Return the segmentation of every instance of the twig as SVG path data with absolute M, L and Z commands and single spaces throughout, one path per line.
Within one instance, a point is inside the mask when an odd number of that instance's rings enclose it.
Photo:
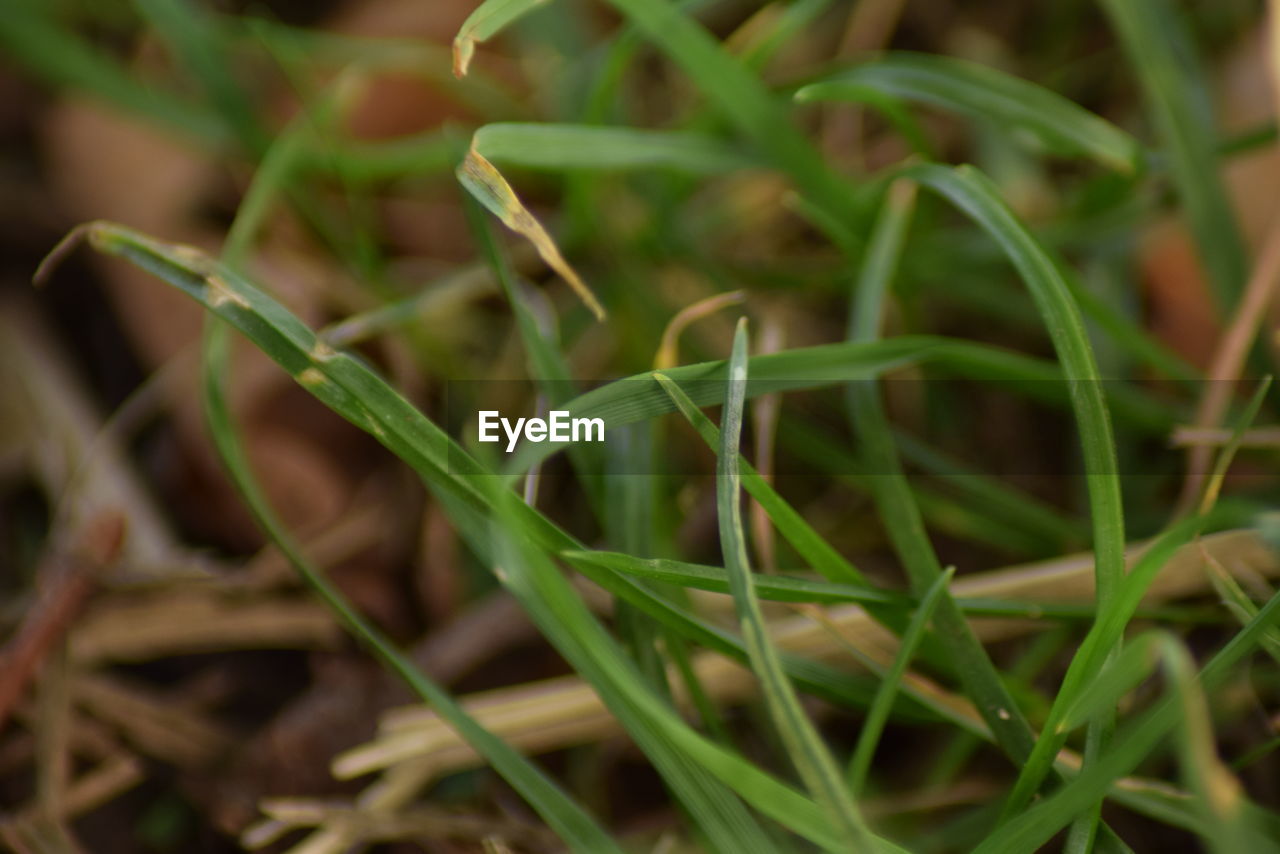
M 21 626 L 0 655 L 0 729 L 4 726 L 11 712 L 46 657 L 81 610 L 102 571 L 116 561 L 123 546 L 125 530 L 124 516 L 115 512 L 103 512 L 89 522 L 71 550 L 50 555 L 39 568 L 40 595 Z

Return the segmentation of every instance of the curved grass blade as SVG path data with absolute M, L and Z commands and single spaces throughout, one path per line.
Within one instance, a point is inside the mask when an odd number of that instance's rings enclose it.
M 474 150 L 491 162 L 552 171 L 667 169 L 698 175 L 727 172 L 760 165 L 751 158 L 736 151 L 720 139 L 700 133 L 587 125 L 540 123 L 492 123 L 479 128 L 471 139 Z
M 1093 530 L 1095 553 L 1095 596 L 1100 612 L 1108 608 L 1123 578 L 1125 535 L 1116 449 L 1101 379 L 1081 314 L 1058 264 L 1043 250 L 999 196 L 995 186 L 973 167 L 948 168 L 927 164 L 906 169 L 908 175 L 947 198 L 982 226 L 1007 254 L 1027 286 L 1044 321 L 1065 376 L 1080 437 Z M 1112 727 L 1113 718 L 1105 715 L 1089 727 L 1085 757 L 1086 764 L 1096 759 Z M 1099 821 L 1096 811 L 1083 818 L 1077 832 L 1092 837 Z
M 842 783 L 834 761 L 802 707 L 782 667 L 778 652 L 770 641 L 750 570 L 741 510 L 741 482 L 738 459 L 747 372 L 745 318 L 739 322 L 733 343 L 717 467 L 717 503 L 721 544 L 729 576 L 731 591 L 754 672 L 761 681 L 764 696 L 777 730 L 806 786 L 827 814 L 849 851 L 871 850 L 875 840 Z
M 1142 148 L 1134 138 L 1102 118 L 1046 88 L 989 67 L 951 57 L 908 52 L 892 52 L 869 62 L 831 75 L 801 88 L 794 97 L 801 101 L 862 99 L 867 89 L 895 97 L 940 106 L 995 125 L 999 129 L 1029 131 L 1051 151 L 1060 155 L 1089 157 L 1109 167 L 1128 174 L 1139 170 Z
M 889 423 L 875 386 L 860 382 L 849 387 L 850 417 L 866 458 L 877 462 L 884 474 L 872 480 L 874 497 L 890 539 L 917 594 L 923 596 L 944 572 L 933 548 L 894 445 Z M 1000 679 L 999 673 L 948 591 L 944 587 L 937 613 L 937 629 L 947 645 L 952 667 L 1002 750 L 1017 763 L 1031 751 L 1034 739 L 1030 726 Z M 892 185 L 871 237 L 868 253 L 857 279 L 849 324 L 849 339 L 857 343 L 878 340 L 886 296 L 900 257 L 914 205 L 915 186 L 900 181 Z
M 1124 526 L 1114 439 L 1102 383 L 1080 312 L 1056 263 L 1044 251 L 999 196 L 995 187 L 973 167 L 949 168 L 927 164 L 906 168 L 904 174 L 940 193 L 982 226 L 1003 248 L 1027 285 L 1043 318 L 1059 360 L 1069 390 L 1084 459 L 1097 554 L 1097 598 L 1103 607 L 1118 585 L 1123 572 Z
M 466 76 L 477 44 L 488 40 L 522 16 L 545 4 L 550 0 L 484 0 L 463 23 L 453 42 L 453 74 L 459 78 Z

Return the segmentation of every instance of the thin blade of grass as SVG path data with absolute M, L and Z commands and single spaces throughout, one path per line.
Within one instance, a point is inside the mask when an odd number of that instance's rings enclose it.
M 625 127 L 540 123 L 492 123 L 479 128 L 473 136 L 472 147 L 490 162 L 551 171 L 668 169 L 697 175 L 728 172 L 760 165 L 721 140 L 709 135 L 690 132 L 649 130 Z
M 861 586 L 869 584 L 861 572 L 827 543 L 789 503 L 784 500 L 767 480 L 759 475 L 748 462 L 739 460 L 740 478 L 745 488 L 760 504 L 778 529 L 797 552 L 816 571 L 831 581 L 841 581 Z M 721 431 L 665 373 L 657 373 L 655 378 L 707 444 L 713 448 L 718 448 L 721 442 Z
M 871 850 L 875 840 L 842 783 L 836 764 L 802 707 L 782 666 L 777 650 L 770 641 L 750 569 L 742 518 L 739 450 L 747 374 L 746 327 L 744 318 L 738 325 L 733 343 L 717 467 L 717 504 L 721 543 L 736 609 L 754 672 L 761 681 L 764 697 L 777 730 L 806 786 L 827 814 L 848 850 Z
M 1181 522 L 1160 535 L 1142 555 L 1124 578 L 1119 591 L 1111 602 L 1098 608 L 1098 616 L 1070 663 L 1034 748 L 1022 767 L 1018 778 L 1004 805 L 1003 815 L 1008 820 L 1022 809 L 1052 768 L 1053 762 L 1066 738 L 1066 733 L 1060 729 L 1059 723 L 1067 708 L 1095 677 L 1117 645 L 1140 603 L 1145 592 L 1167 561 L 1200 530 L 1204 523 L 1204 519 L 1194 518 Z
M 1194 48 L 1179 10 L 1168 0 L 1101 0 L 1100 5 L 1109 17 L 1143 87 L 1163 144 L 1168 153 L 1172 174 L 1220 311 L 1226 316 L 1242 294 L 1248 270 L 1244 244 L 1220 177 L 1216 127 L 1208 101 L 1206 78 L 1198 66 Z
M 883 474 L 873 480 L 873 495 L 891 541 L 908 575 L 913 590 L 922 597 L 943 573 L 900 463 L 877 387 L 867 383 L 856 383 L 849 388 L 850 416 L 865 459 L 874 460 Z M 946 645 L 954 671 L 1002 750 L 1017 763 L 1030 752 L 1034 740 L 1029 724 L 1003 684 L 993 663 L 954 601 L 944 587 L 936 618 L 937 628 Z M 857 278 L 849 323 L 849 339 L 857 343 L 878 340 L 886 296 L 903 248 L 915 198 L 915 185 L 902 182 L 893 184 L 872 233 L 866 258 Z
M 78 228 L 49 256 L 45 269 L 79 240 L 86 240 L 97 250 L 123 258 L 187 294 L 242 333 L 293 376 L 313 396 L 368 433 L 416 470 L 435 495 L 458 512 L 467 508 L 481 519 L 489 503 L 480 483 L 492 474 L 357 358 L 329 347 L 293 314 L 242 277 L 192 247 L 158 241 L 123 226 L 99 221 Z M 743 662 L 748 659 L 741 639 L 694 616 L 627 577 L 585 566 L 582 573 L 610 594 L 631 603 L 683 637 Z M 846 706 L 864 707 L 875 693 L 871 681 L 801 657 L 783 656 L 784 666 L 797 682 L 816 695 Z M 584 545 L 528 505 L 520 505 L 528 538 L 551 551 L 581 550 Z
M 1010 854 L 1034 850 L 1048 841 L 1079 814 L 1095 805 L 1115 780 L 1129 773 L 1167 738 L 1168 732 L 1179 722 L 1179 709 L 1172 700 L 1166 699 L 1122 727 L 1097 761 L 1083 768 L 1075 778 L 997 829 L 976 849 L 975 854 Z M 1276 594 L 1259 611 L 1257 616 L 1208 662 L 1200 673 L 1199 680 L 1203 691 L 1212 692 L 1224 682 L 1229 670 L 1256 648 L 1263 634 L 1275 625 L 1280 616 L 1280 594 Z M 1273 850 L 1273 844 L 1265 844 L 1260 850 Z
M 579 852 L 622 852 L 607 832 L 564 791 L 526 758 L 475 722 L 448 693 L 429 679 L 342 596 L 340 592 L 306 559 L 274 514 L 251 470 L 225 400 L 224 382 L 228 371 L 228 340 L 224 323 L 215 320 L 206 340 L 205 404 L 211 435 L 234 483 L 260 526 L 298 572 L 305 584 L 323 601 L 353 635 L 364 644 L 421 699 L 427 703 L 482 755 L 513 787 L 566 843 Z
M 865 782 L 881 735 L 903 678 L 947 585 L 954 574 L 954 568 L 948 568 L 930 587 L 921 600 L 919 606 L 902 638 L 902 643 L 889 670 L 884 674 L 881 685 L 864 721 L 857 743 L 846 772 L 847 785 L 855 798 L 859 797 L 865 786 Z
M 1054 154 L 1088 157 L 1120 172 L 1135 173 L 1140 167 L 1141 147 L 1133 137 L 1091 112 L 1048 89 L 989 67 L 951 57 L 907 52 L 891 52 L 867 63 L 846 69 L 800 88 L 795 96 L 798 101 L 861 99 L 866 88 L 891 96 L 946 108 L 994 125 L 1002 130 L 1029 131 Z
M 466 76 L 477 44 L 488 40 L 522 16 L 545 4 L 550 0 L 484 0 L 464 22 L 454 39 L 453 48 L 453 74 L 459 78 Z
M 495 549 L 485 543 L 472 544 L 498 553 L 500 580 L 518 596 L 545 635 L 594 687 L 668 781 L 686 800 L 704 830 L 717 835 L 712 840 L 717 850 L 736 851 L 767 845 L 765 836 L 735 801 L 725 802 L 695 768 L 704 769 L 756 808 L 829 850 L 841 850 L 839 839 L 813 803 L 742 758 L 693 731 L 670 706 L 644 687 L 643 678 L 587 609 L 575 591 L 549 560 L 526 540 L 518 543 L 510 531 L 518 531 L 523 522 L 513 506 L 515 498 L 508 489 L 487 487 L 496 521 L 487 530 Z M 868 851 L 884 849 L 878 840 L 870 837 Z
M 906 594 L 873 586 L 836 583 L 789 575 L 756 573 L 753 580 L 759 597 L 767 601 L 819 604 L 857 603 L 863 605 L 879 605 L 904 611 L 920 607 L 923 600 Z M 720 567 L 663 558 L 642 558 L 623 552 L 565 550 L 558 555 L 573 566 L 590 565 L 604 567 L 616 572 L 710 592 L 730 593 L 728 572 Z M 1075 620 L 1093 619 L 1097 611 L 1091 604 L 1047 601 L 1024 602 L 995 598 L 960 598 L 954 599 L 962 611 L 969 616 Z M 1152 608 L 1135 610 L 1135 615 L 1157 620 L 1162 615 L 1185 616 L 1184 610 Z
M 1272 376 L 1266 376 L 1261 382 L 1243 412 L 1229 440 L 1221 449 L 1215 461 L 1214 469 L 1205 483 L 1200 499 L 1198 512 L 1202 515 L 1208 514 L 1215 504 L 1231 465 L 1241 446 L 1245 433 L 1257 417 L 1272 382 Z
M 1210 581 L 1225 605 L 1242 626 L 1257 616 L 1258 607 L 1227 569 L 1205 550 L 1203 553 Z M 1259 644 L 1273 660 L 1280 664 L 1280 631 L 1272 629 L 1263 634 Z

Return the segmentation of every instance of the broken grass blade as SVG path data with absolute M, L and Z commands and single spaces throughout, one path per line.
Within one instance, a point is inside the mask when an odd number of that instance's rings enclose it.
M 549 0 L 486 0 L 469 15 L 455 37 L 453 44 L 453 74 L 459 78 L 466 76 L 477 44 L 488 40 L 522 16 L 544 4 Z
M 498 170 L 472 147 L 456 172 L 458 179 L 471 195 L 509 228 L 530 240 L 544 261 L 569 284 L 598 320 L 604 320 L 606 314 L 604 308 L 577 273 L 564 258 L 556 244 L 538 220 L 525 208 L 512 188 Z
M 776 728 L 800 776 L 818 804 L 823 807 L 837 832 L 852 851 L 873 851 L 877 841 L 857 810 L 821 737 L 805 713 L 769 636 L 750 568 L 741 511 L 741 487 L 739 451 L 747 374 L 746 318 L 740 320 L 732 347 L 717 466 L 717 503 L 721 544 L 729 577 L 730 587 L 753 671 L 761 682 L 762 692 Z

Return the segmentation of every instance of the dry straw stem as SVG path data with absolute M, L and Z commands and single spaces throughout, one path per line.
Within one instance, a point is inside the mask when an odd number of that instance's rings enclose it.
M 680 310 L 667 324 L 660 339 L 660 344 L 654 359 L 654 369 L 660 371 L 669 369 L 678 365 L 678 345 L 680 336 L 688 326 L 725 308 L 744 303 L 745 293 L 739 290 L 716 294 L 697 301 Z
M 1214 355 L 1207 377 L 1204 393 L 1199 403 L 1193 424 L 1194 428 L 1206 429 L 1220 426 L 1230 402 L 1234 379 L 1238 379 L 1249 351 L 1280 281 L 1280 206 L 1273 213 L 1273 220 L 1264 242 L 1262 251 L 1233 317 Z M 1213 453 L 1212 447 L 1194 446 L 1188 450 L 1187 462 L 1188 469 L 1177 509 L 1179 515 L 1189 512 L 1200 495 Z M 1280 117 L 1280 0 L 1271 0 L 1268 4 L 1268 68 L 1277 117 Z
M 70 819 L 93 810 L 113 800 L 145 779 L 144 768 L 137 758 L 127 755 L 119 755 L 104 761 L 87 771 L 69 785 L 62 802 L 63 818 Z M 0 823 L 0 837 L 16 851 L 42 849 L 29 846 L 32 841 L 38 841 L 40 818 L 38 804 L 32 803 L 12 813 Z
M 234 649 L 333 649 L 338 643 L 342 634 L 331 613 L 320 604 L 291 597 L 251 599 L 214 588 L 203 590 L 197 588 L 167 591 L 150 595 L 139 593 L 104 604 L 71 632 L 71 659 L 79 666 L 108 662 L 151 660 L 168 656 Z
M 549 0 L 500 0 L 496 2 L 482 3 L 466 20 L 455 37 L 453 45 L 453 74 L 460 79 L 467 75 L 476 45 L 487 40 L 517 18 Z
M 585 683 L 573 676 L 478 694 L 464 700 L 467 709 L 485 726 L 525 752 L 550 750 L 622 733 L 620 727 Z M 480 764 L 474 752 L 428 709 L 416 707 L 387 714 L 377 738 L 339 756 L 334 765 L 337 776 L 350 777 L 412 761 L 426 761 L 437 775 Z M 1258 533 L 1248 529 L 1211 535 L 1180 549 L 1155 579 L 1144 601 L 1149 604 L 1201 594 L 1210 586 L 1204 570 L 1205 554 L 1237 573 L 1256 573 L 1271 579 L 1280 576 L 1280 562 Z M 828 607 L 822 624 L 805 615 L 772 622 L 772 639 L 781 651 L 844 664 L 848 645 L 856 646 L 883 667 L 890 663 L 898 645 L 895 638 L 857 606 Z M 953 596 L 1029 601 L 1082 602 L 1093 596 L 1093 555 L 1084 553 L 1048 561 L 970 575 L 956 580 L 951 587 Z M 694 667 L 704 687 L 717 703 L 739 702 L 753 696 L 758 684 L 750 672 L 722 656 L 705 652 L 694 659 Z M 910 674 L 903 684 L 942 700 L 956 719 L 975 732 L 985 732 L 971 705 Z M 984 641 L 992 642 L 1037 630 L 1042 624 L 1032 620 L 984 618 L 973 620 L 975 630 Z M 1142 549 L 1141 545 L 1129 550 L 1130 565 Z
M 1239 378 L 1247 356 L 1280 280 L 1280 210 L 1278 210 L 1267 236 L 1263 250 L 1236 311 L 1215 352 L 1193 423 L 1193 429 L 1205 430 L 1220 427 L 1231 401 L 1236 382 Z M 1192 445 L 1187 454 L 1187 473 L 1179 499 L 1178 514 L 1183 515 L 1193 508 L 1203 489 L 1214 450 L 1211 445 Z

